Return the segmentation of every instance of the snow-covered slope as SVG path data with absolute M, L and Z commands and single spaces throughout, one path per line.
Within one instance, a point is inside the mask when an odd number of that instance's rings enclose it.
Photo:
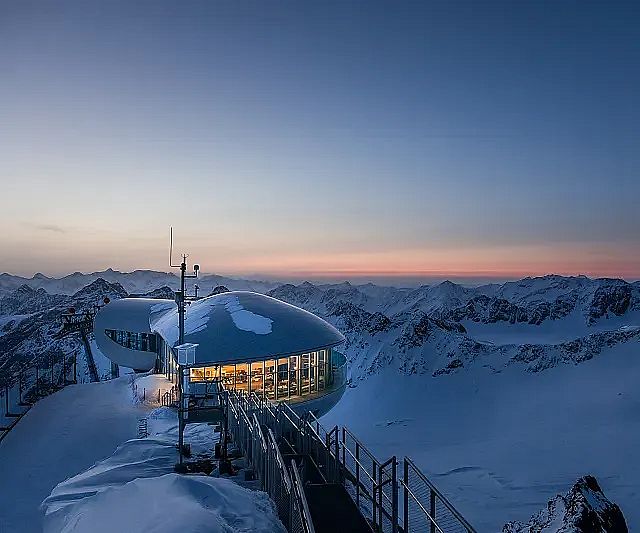
M 166 408 L 156 409 L 134 397 L 130 376 L 106 382 L 70 386 L 38 402 L 0 444 L 0 531 L 27 533 L 88 533 L 120 531 L 170 533 L 177 531 L 247 532 L 284 533 L 273 504 L 265 493 L 244 488 L 230 480 L 196 475 L 182 476 L 172 473 L 177 460 L 177 420 L 175 412 Z M 214 441 L 213 429 L 208 424 L 193 424 L 188 427 L 187 436 L 195 453 L 212 452 Z M 149 417 L 150 438 L 137 438 L 138 420 Z M 161 376 L 138 376 L 140 387 L 156 385 Z
M 136 436 L 138 418 L 144 416 L 145 410 L 131 401 L 132 395 L 129 378 L 125 377 L 109 382 L 68 386 L 60 391 L 39 401 L 24 417 L 0 444 L 0 511 L 0 531 L 28 533 L 42 532 L 42 515 L 39 511 L 39 505 L 57 484 L 90 467 L 97 461 L 112 454 L 115 448 L 123 442 Z

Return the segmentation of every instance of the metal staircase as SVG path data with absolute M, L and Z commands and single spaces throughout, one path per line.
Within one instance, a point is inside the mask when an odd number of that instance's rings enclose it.
M 472 527 L 408 457 L 399 462 L 395 456 L 382 463 L 346 428 L 335 427 L 327 432 L 311 412 L 301 418 L 285 403 L 275 404 L 254 394 L 248 395 L 222 389 L 220 406 L 225 410 L 227 428 L 234 442 L 247 458 L 263 488 L 274 501 L 281 520 L 290 532 L 318 533 L 333 532 L 383 532 L 476 533 Z

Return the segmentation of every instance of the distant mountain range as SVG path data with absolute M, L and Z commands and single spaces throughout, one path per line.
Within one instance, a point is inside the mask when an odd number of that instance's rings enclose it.
M 32 278 L 28 278 L 4 273 L 0 275 L 0 296 L 5 295 L 24 285 L 37 289 L 43 288 L 50 294 L 58 294 L 71 295 L 90 283 L 98 279 L 102 279 L 111 283 L 119 283 L 129 293 L 146 293 L 164 286 L 179 288 L 179 274 L 147 270 L 136 270 L 132 272 L 120 272 L 110 268 L 106 270 L 86 274 L 77 272 L 58 278 L 46 276 L 40 273 L 35 274 Z M 259 292 L 265 292 L 279 285 L 279 283 L 266 281 L 235 279 L 213 274 L 206 274 L 195 280 L 189 280 L 188 286 L 191 290 L 194 283 L 198 284 L 203 294 L 207 294 L 217 286 L 224 285 L 234 290 L 249 290 Z
M 604 347 L 640 339 L 640 283 L 630 283 L 617 279 L 591 279 L 584 277 L 545 276 L 501 284 L 468 288 L 449 282 L 412 289 L 402 289 L 345 283 L 319 286 L 307 283 L 280 286 L 267 294 L 306 309 L 326 318 L 347 336 L 346 351 L 351 364 L 352 377 L 361 378 L 387 366 L 393 366 L 405 373 L 441 375 L 478 365 L 497 372 L 509 365 L 519 365 L 530 371 L 540 371 L 560 363 L 576 363 L 597 356 Z M 521 336 L 504 343 L 499 339 L 511 330 L 519 331 Z M 544 335 L 554 329 L 556 339 Z
M 592 279 L 585 277 L 548 276 L 469 288 L 448 281 L 418 288 L 401 288 L 345 283 L 317 285 L 310 283 L 276 285 L 272 282 L 235 279 L 209 274 L 197 280 L 201 295 L 206 295 L 222 284 L 232 290 L 250 290 L 262 292 L 320 315 L 340 329 L 347 338 L 346 349 L 353 379 L 362 378 L 386 366 L 392 366 L 405 373 L 440 375 L 452 373 L 477 365 L 495 371 L 516 364 L 530 371 L 539 371 L 561 363 L 576 363 L 597 356 L 604 347 L 640 339 L 640 282 L 629 283 L 619 279 Z M 0 347 L 4 357 L 33 358 L 39 353 L 60 349 L 60 341 L 53 339 L 53 321 L 59 322 L 61 313 L 69 307 L 83 308 L 101 303 L 105 296 L 119 298 L 131 295 L 171 299 L 179 281 L 176 274 L 142 270 L 124 273 L 109 269 L 91 274 L 76 273 L 57 279 L 38 274 L 29 279 L 4 274 L 0 275 Z

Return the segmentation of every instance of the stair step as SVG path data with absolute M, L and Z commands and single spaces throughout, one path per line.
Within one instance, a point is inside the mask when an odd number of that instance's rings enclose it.
M 342 484 L 315 484 L 311 483 L 305 485 L 305 493 L 316 533 L 372 533 L 372 528 L 362 515 L 351 497 Z M 332 512 L 327 512 L 328 508 Z

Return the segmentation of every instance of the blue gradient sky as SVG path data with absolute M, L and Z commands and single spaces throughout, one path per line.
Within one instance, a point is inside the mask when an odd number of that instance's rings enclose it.
M 554 272 L 640 277 L 640 104 L 639 4 L 635 2 L 243 2 L 0 2 L 0 163 L 1 195 L 0 272 L 59 274 L 75 270 L 165 268 L 168 225 L 174 224 L 178 245 L 200 261 L 207 272 L 350 276 L 361 274 L 500 276 Z

